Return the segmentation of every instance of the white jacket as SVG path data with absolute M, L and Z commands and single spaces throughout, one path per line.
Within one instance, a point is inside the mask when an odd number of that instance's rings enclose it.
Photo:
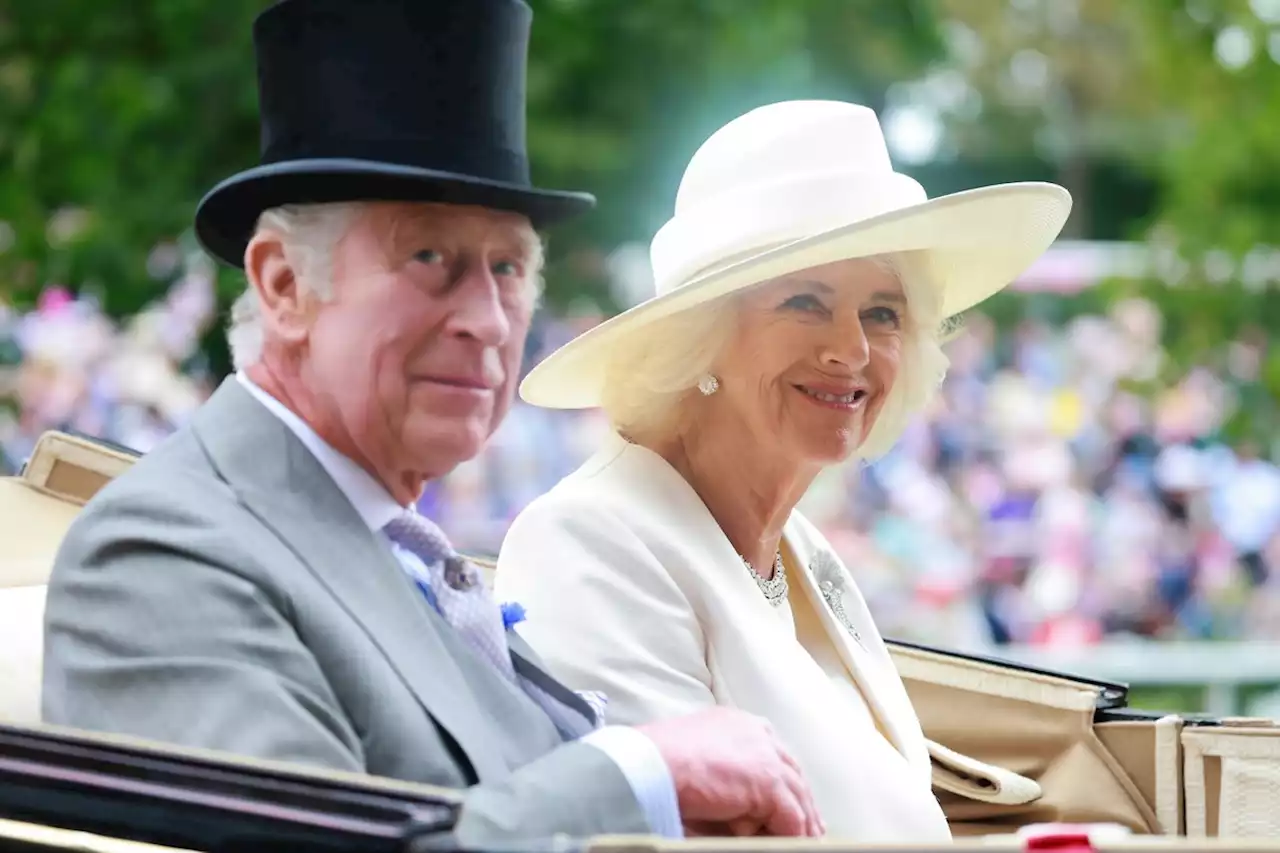
M 740 708 L 768 719 L 803 768 L 831 838 L 863 842 L 946 840 L 951 835 L 931 787 L 931 763 L 918 719 L 861 594 L 821 533 L 796 512 L 783 530 L 792 596 L 808 595 L 834 649 L 823 666 L 797 640 L 789 607 L 772 608 L 697 494 L 660 456 L 611 434 L 598 454 L 519 515 L 504 540 L 495 581 L 498 600 L 522 603 L 529 616 L 519 629 L 558 678 L 574 689 L 605 691 L 609 723 L 634 725 L 719 704 Z M 841 602 L 847 628 L 818 587 L 829 579 Z

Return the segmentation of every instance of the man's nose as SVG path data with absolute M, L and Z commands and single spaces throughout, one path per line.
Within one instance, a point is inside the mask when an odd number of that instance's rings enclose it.
M 483 268 L 473 268 L 457 283 L 454 300 L 455 306 L 450 325 L 454 333 L 472 338 L 488 346 L 500 346 L 507 341 L 511 333 L 511 323 L 504 306 L 499 284 L 488 270 Z

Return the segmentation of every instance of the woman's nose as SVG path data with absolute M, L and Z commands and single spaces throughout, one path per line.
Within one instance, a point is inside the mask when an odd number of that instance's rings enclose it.
M 868 364 L 870 351 L 868 340 L 860 318 L 855 316 L 845 323 L 833 324 L 829 339 L 824 344 L 821 356 L 822 363 L 833 366 L 841 366 L 853 371 L 860 371 Z

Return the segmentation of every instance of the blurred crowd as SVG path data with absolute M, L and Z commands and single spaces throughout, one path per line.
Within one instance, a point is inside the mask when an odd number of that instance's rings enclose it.
M 1268 338 L 1250 334 L 1230 343 L 1173 383 L 1168 382 L 1159 310 L 1146 301 L 1118 303 L 1106 316 L 1084 316 L 1058 327 L 1030 321 L 1003 335 L 983 315 L 973 315 L 949 346 L 952 367 L 935 405 L 918 419 L 888 457 L 829 470 L 807 495 L 803 509 L 826 533 L 857 577 L 886 635 L 977 650 L 1004 643 L 1091 644 L 1106 638 L 1280 638 L 1280 470 L 1269 459 L 1276 447 L 1218 440 L 1226 419 L 1242 405 L 1258 401 Z M 43 430 L 70 429 L 146 451 L 188 417 L 217 383 L 199 362 L 200 338 L 216 321 L 212 272 L 200 259 L 181 256 L 158 259 L 177 268 L 176 283 L 160 301 L 122 325 L 109 321 L 93 298 L 50 287 L 34 310 L 18 313 L 0 306 L 0 470 L 17 471 Z M 517 404 L 483 455 L 427 489 L 421 509 L 439 520 L 462 550 L 495 553 L 514 514 L 582 462 L 607 426 L 597 412 L 551 412 Z M 600 320 L 599 315 L 541 317 L 530 339 L 530 363 Z
M 1276 639 L 1280 629 L 1280 470 L 1263 456 L 1275 450 L 1250 441 L 1219 441 L 1226 420 L 1246 401 L 1258 406 L 1266 336 L 1233 341 L 1172 383 L 1155 381 L 1164 371 L 1159 311 L 1136 299 L 1116 306 L 1108 316 L 1081 316 L 1060 329 L 1029 322 L 1003 339 L 982 317 L 973 317 L 949 349 L 953 365 L 937 402 L 887 458 L 834 474 L 811 493 L 809 508 L 857 571 L 887 634 L 977 649 L 1003 643 L 1084 645 L 1121 637 L 1169 639 Z
M 155 277 L 175 280 L 160 299 L 122 324 L 112 320 L 92 293 L 75 296 L 65 287 L 46 287 L 33 310 L 18 313 L 7 306 L 0 295 L 0 471 L 11 472 L 19 469 L 42 432 L 55 427 L 101 438 L 145 452 L 167 435 L 206 399 L 214 385 L 201 365 L 201 338 L 216 318 L 214 273 L 209 261 L 200 254 L 186 256 L 175 246 L 162 246 L 153 251 L 150 267 Z

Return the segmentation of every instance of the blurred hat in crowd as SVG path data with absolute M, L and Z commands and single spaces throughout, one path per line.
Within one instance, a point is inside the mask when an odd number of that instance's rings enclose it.
M 1042 433 L 1047 427 L 1049 422 L 1047 400 L 1023 375 L 1010 370 L 999 372 L 991 381 L 988 391 L 988 425 L 1003 441 L 1026 435 Z
M 1207 488 L 1211 483 L 1211 476 L 1206 463 L 1207 459 L 1203 452 L 1187 444 L 1179 444 L 1166 447 L 1157 456 L 1153 473 L 1156 484 L 1161 489 L 1168 492 L 1192 492 Z
M 112 323 L 92 300 L 73 298 L 66 289 L 54 287 L 45 290 L 38 301 L 36 310 L 24 316 L 18 324 L 15 339 L 24 360 L 47 362 L 63 370 L 82 371 L 103 357 L 111 345 L 114 335 Z

